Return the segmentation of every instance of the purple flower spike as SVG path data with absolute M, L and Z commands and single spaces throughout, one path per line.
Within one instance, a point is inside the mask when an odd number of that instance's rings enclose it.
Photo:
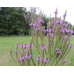
M 64 23 L 62 22 L 64 21 L 60 20 L 60 24 Z
M 23 51 L 26 52 L 26 50 Z
M 65 59 L 65 62 L 68 63 L 68 61 L 69 60 Z
M 52 30 L 53 29 L 49 29 L 48 32 L 51 32 Z
M 32 12 L 36 12 L 36 8 L 34 7 L 30 7 L 30 11 Z
M 63 26 L 61 26 L 60 29 L 63 29 Z
M 30 47 L 33 47 L 33 44 L 31 43 L 27 45 Z
M 55 23 L 56 22 L 52 22 L 53 26 Z
M 27 44 L 23 45 L 23 48 L 26 48 L 27 46 Z
M 56 50 L 58 50 L 57 47 Z
M 67 24 L 63 24 L 63 25 L 65 28 Z
M 68 33 L 70 31 L 68 29 L 64 29 L 64 31 Z
M 41 31 L 46 32 L 46 30 L 44 29 Z
M 34 26 L 34 24 L 32 23 L 30 23 L 30 26 Z
M 53 34 L 51 33 L 49 33 L 51 38 L 52 36 L 53 38 Z
M 24 56 L 20 56 L 21 61 L 23 58 L 24 60 Z
M 34 25 L 33 23 L 33 27 L 36 27 L 35 23 Z
M 38 26 L 40 24 L 37 23 L 34 25 Z
M 28 46 L 26 49 L 28 50 Z
M 12 51 L 10 51 L 9 53 L 11 56 L 12 52 Z
M 35 29 L 38 31 L 41 29 L 38 27 Z
M 19 45 L 22 47 L 23 47 L 23 44 Z
M 56 16 L 58 14 L 57 10 L 54 12 Z
M 19 46 L 17 43 L 16 47 L 20 47 Z
M 73 32 L 74 31 L 70 29 L 69 31 L 72 35 Z
M 65 31 L 64 30 L 60 30 L 60 32 L 64 33 Z
M 68 47 L 69 45 L 70 44 L 65 45 Z
M 16 48 L 15 52 L 19 51 L 17 50 Z
M 45 32 L 47 31 L 43 28 L 45 27 L 42 27 L 42 31 Z
M 64 59 L 62 59 L 62 62 L 64 62 Z
M 20 61 L 24 59 L 24 56 L 20 56 L 20 58 L 19 56 L 17 60 Z
M 41 46 L 42 51 L 43 50 L 47 47 L 43 45 L 44 46 Z
M 51 14 L 49 18 L 50 20 L 51 18 Z
M 42 61 L 41 57 L 37 57 L 37 61 Z
M 60 24 L 60 21 L 58 20 L 56 20 L 56 24 Z
M 44 21 L 40 18 L 38 16 L 37 21 L 40 23 L 44 23 Z
M 48 28 L 46 31 L 48 32 Z
M 36 28 L 36 27 L 40 24 L 37 24 L 37 23 L 32 26 Z
M 17 60 L 20 61 L 21 61 L 20 57 L 19 56 Z
M 71 37 L 68 38 L 71 39 Z
M 50 25 L 50 28 L 52 28 L 52 25 Z
M 31 57 L 31 54 L 27 53 L 25 57 L 28 59 Z
M 61 53 L 61 50 L 57 50 L 56 54 L 57 53 Z
M 52 29 L 48 29 L 45 31 L 50 32 L 52 31 Z
M 67 16 L 65 11 L 65 14 L 63 16 L 64 20 L 66 16 Z
M 72 45 L 67 44 L 67 47 L 72 48 Z
M 69 37 L 67 36 L 66 35 L 64 39 L 67 39 Z
M 49 60 L 46 56 L 46 58 L 44 58 L 44 60 L 46 63 L 50 61 Z
M 69 45 L 69 48 L 72 48 L 72 45 Z
M 22 51 L 19 51 L 19 53 L 22 53 Z

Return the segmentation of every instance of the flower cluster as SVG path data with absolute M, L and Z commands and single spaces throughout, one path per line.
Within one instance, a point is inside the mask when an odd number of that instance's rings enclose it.
M 15 61 L 16 62 L 17 61 L 21 64 L 19 65 L 23 65 L 24 63 L 24 66 L 27 61 L 27 60 L 30 61 L 27 59 L 31 59 L 32 53 L 31 54 L 31 49 L 33 46 L 33 44 L 31 43 L 27 44 L 18 44 L 17 43 L 15 52 L 16 54 L 16 61 L 12 54 L 12 51 L 9 52 L 9 53 L 11 56 Z M 19 50 L 19 48 L 20 47 L 23 49 Z M 28 63 L 27 62 L 27 64 L 28 64 Z
M 61 53 L 61 50 L 58 50 L 56 47 L 56 53 Z
M 40 16 L 35 19 L 32 18 L 32 20 L 30 24 L 31 30 L 31 36 L 32 38 L 30 43 L 28 44 L 21 44 L 21 45 L 18 43 L 17 43 L 15 52 L 16 54 L 16 60 L 14 58 L 12 54 L 12 51 L 9 52 L 9 53 L 14 60 L 17 61 L 21 64 L 19 65 L 33 65 L 37 66 L 36 65 L 40 66 L 51 65 L 59 65 L 62 59 L 63 64 L 64 63 L 68 63 L 67 59 L 64 58 L 67 54 L 72 46 L 70 43 L 70 41 L 73 31 L 72 32 L 71 28 L 67 27 L 67 26 L 66 22 L 65 24 L 66 12 L 64 13 L 63 18 L 63 19 L 57 17 L 58 13 L 57 8 L 55 12 L 54 11 L 55 16 L 52 21 L 51 18 L 52 20 L 51 15 L 49 19 L 49 20 L 46 25 L 46 29 L 44 25 L 43 26 L 44 20 L 40 17 L 42 16 Z M 31 8 L 31 11 L 35 11 L 36 9 Z M 21 47 L 21 50 L 19 50 L 19 47 Z

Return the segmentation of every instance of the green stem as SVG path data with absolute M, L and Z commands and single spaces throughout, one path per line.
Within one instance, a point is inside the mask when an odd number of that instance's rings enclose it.
M 12 55 L 11 53 L 12 60 L 13 59 L 16 63 L 16 61 Z

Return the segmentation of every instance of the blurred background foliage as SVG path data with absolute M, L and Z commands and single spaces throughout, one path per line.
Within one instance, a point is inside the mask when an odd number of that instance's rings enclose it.
M 21 7 L 0 7 L 0 36 L 13 35 L 21 35 L 19 36 L 26 35 L 30 35 L 30 26 L 29 25 L 32 19 L 31 17 L 33 17 L 38 18 L 36 17 L 41 16 L 44 21 L 43 25 L 44 25 L 46 29 L 47 25 L 47 23 L 49 19 L 50 18 L 48 18 L 44 15 L 42 13 L 38 14 L 37 15 L 35 11 L 29 11 L 25 8 Z M 66 25 L 74 30 L 74 25 L 72 28 L 72 24 L 66 21 L 65 22 L 69 25 Z

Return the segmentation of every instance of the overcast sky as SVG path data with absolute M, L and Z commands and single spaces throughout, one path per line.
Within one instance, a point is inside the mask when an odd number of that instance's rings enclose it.
M 58 16 L 62 16 L 67 9 L 67 15 L 66 20 L 72 23 L 73 26 L 74 24 L 74 0 L 0 0 L 1 2 L 0 1 L 0 6 L 4 6 L 13 7 L 11 6 L 16 7 L 16 6 L 19 7 L 38 7 L 48 16 L 50 16 L 51 13 L 51 16 L 54 16 L 54 12 L 57 7 L 58 9 Z

